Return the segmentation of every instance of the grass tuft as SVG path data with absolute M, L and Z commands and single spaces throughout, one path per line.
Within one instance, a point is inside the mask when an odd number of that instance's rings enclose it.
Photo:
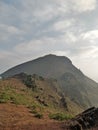
M 61 113 L 54 113 L 56 114 L 51 114 L 50 113 L 49 118 L 52 119 L 60 121 L 67 120 L 72 118 L 72 116 L 67 114 Z

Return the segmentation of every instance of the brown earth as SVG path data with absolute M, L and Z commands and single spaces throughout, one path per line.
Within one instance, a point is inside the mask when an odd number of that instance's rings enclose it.
M 64 122 L 62 122 L 51 120 L 47 117 L 47 115 L 42 119 L 38 119 L 34 117 L 32 113 L 30 113 L 30 109 L 27 108 L 21 105 L 17 105 L 19 106 L 12 104 L 0 104 L 0 130 L 66 130 L 66 123 Z
M 0 130 L 68 130 L 68 126 L 67 128 L 68 123 L 66 121 L 62 121 L 62 122 L 49 119 L 49 116 L 48 118 L 47 113 L 44 113 L 44 117 L 41 119 L 35 118 L 33 114 L 29 111 L 31 110 L 22 105 L 17 105 L 8 103 L 6 104 L 0 104 Z M 92 128 L 89 130 L 98 130 L 98 126 L 94 127 L 96 128 Z

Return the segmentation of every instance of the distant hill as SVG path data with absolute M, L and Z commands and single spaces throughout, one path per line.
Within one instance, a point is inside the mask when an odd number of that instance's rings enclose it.
M 46 78 L 52 78 L 57 80 L 59 88 L 60 88 L 64 96 L 67 97 L 73 102 L 84 108 L 87 108 L 94 105 L 94 106 L 98 106 L 97 99 L 98 101 L 98 84 L 86 76 L 78 69 L 73 65 L 70 59 L 64 56 L 60 56 L 52 55 L 51 54 L 28 62 L 21 64 L 10 69 L 2 74 L 0 75 L 4 78 L 10 77 L 17 74 L 21 73 L 25 73 L 31 75 L 36 74 Z

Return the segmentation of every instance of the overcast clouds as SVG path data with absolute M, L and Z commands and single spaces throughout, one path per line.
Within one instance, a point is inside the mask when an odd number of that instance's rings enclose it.
M 97 69 L 98 63 L 98 42 L 97 44 L 98 38 L 98 4 L 97 0 L 15 0 L 0 0 L 0 73 L 15 65 L 19 64 L 23 62 L 28 61 L 43 55 L 51 53 L 59 55 L 63 55 L 67 56 L 72 60 L 74 65 L 75 65 L 79 68 L 88 76 L 92 78 L 98 82 L 98 73 Z

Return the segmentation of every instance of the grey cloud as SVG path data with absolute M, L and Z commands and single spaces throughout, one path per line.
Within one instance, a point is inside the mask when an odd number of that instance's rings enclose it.
M 85 62 L 87 58 L 87 63 L 91 63 L 90 62 L 88 58 L 92 58 L 92 61 L 96 60 L 96 57 L 98 57 L 98 46 L 97 42 L 98 38 L 97 36 L 98 24 L 97 25 L 98 21 L 97 11 L 98 13 L 97 4 L 97 0 L 79 0 L 81 1 L 75 0 L 23 0 L 19 0 L 15 1 L 11 0 L 10 1 L 6 0 L 1 0 L 0 3 L 0 37 L 1 35 L 0 42 L 0 51 L 1 57 L 0 61 L 1 71 L 14 65 L 37 57 L 40 55 L 43 55 L 49 53 L 53 53 L 63 55 L 65 55 L 71 58 L 74 62 L 78 60 L 80 62 L 76 62 L 78 66 L 85 66 L 85 64 L 81 63 L 84 58 Z M 90 72 L 90 67 L 94 67 L 94 63 L 93 66 L 90 66 L 87 73 L 89 74 Z M 3 64 L 5 64 L 4 68 Z M 8 53 L 11 52 L 10 54 Z

